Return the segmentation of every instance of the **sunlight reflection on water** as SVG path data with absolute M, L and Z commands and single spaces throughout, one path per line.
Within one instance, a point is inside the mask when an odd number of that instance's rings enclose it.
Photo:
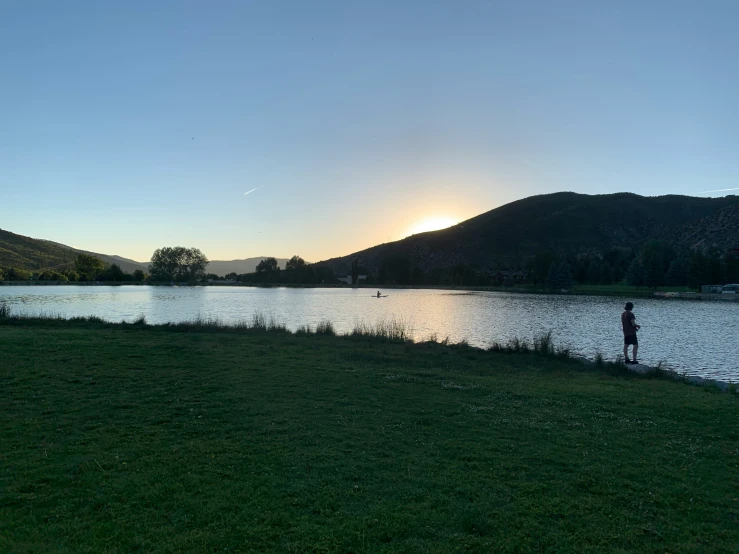
M 551 329 L 557 345 L 570 347 L 575 353 L 591 357 L 600 351 L 608 359 L 614 359 L 622 350 L 620 315 L 626 299 L 615 297 L 567 296 L 433 290 L 388 290 L 388 298 L 374 298 L 370 289 L 268 289 L 233 287 L 159 287 L 137 286 L 106 287 L 91 286 L 25 287 L 0 287 L 0 299 L 23 313 L 71 316 L 96 315 L 112 321 L 132 320 L 143 314 L 150 323 L 174 322 L 203 317 L 229 322 L 250 318 L 256 311 L 273 316 L 291 329 L 307 324 L 314 326 L 323 319 L 331 320 L 339 332 L 350 331 L 356 321 L 372 323 L 393 318 L 401 319 L 411 327 L 417 341 L 435 334 L 440 340 L 447 336 L 454 342 L 465 339 L 472 345 L 484 347 L 495 341 L 505 341 L 514 337 L 529 339 Z M 706 377 L 739 380 L 739 303 L 703 302 L 651 299 L 636 299 L 634 312 L 643 328 L 640 332 L 639 361 L 653 365 L 662 360 L 672 369 Z

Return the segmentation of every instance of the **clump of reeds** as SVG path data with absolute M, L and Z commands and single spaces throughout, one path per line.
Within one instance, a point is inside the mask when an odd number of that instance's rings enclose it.
M 488 348 L 488 351 L 506 353 L 533 354 L 544 357 L 554 357 L 564 359 L 568 359 L 572 357 L 571 352 L 567 347 L 556 347 L 554 343 L 552 332 L 548 331 L 534 337 L 530 344 L 526 339 L 521 339 L 517 337 L 511 338 L 507 342 L 503 343 L 494 340 Z
M 658 363 L 648 374 L 650 377 L 659 378 L 664 378 L 666 377 L 674 379 L 685 379 L 685 375 L 681 376 L 678 372 L 668 367 L 668 366 L 665 360 L 660 360 Z
M 519 339 L 518 337 L 514 337 L 503 343 L 494 340 L 487 350 L 491 351 L 507 353 L 529 353 L 533 350 L 525 339 Z
M 172 323 L 166 323 L 160 326 L 166 328 L 180 331 L 197 332 L 223 331 L 228 332 L 288 332 L 287 326 L 283 322 L 279 321 L 273 316 L 268 317 L 260 312 L 255 312 L 250 319 L 244 319 L 234 322 L 225 322 L 218 318 L 198 316 L 196 318 L 180 322 Z
M 537 353 L 543 356 L 551 356 L 555 354 L 555 349 L 553 341 L 552 333 L 553 332 L 549 331 L 533 338 L 533 350 Z
M 400 319 L 393 318 L 388 320 L 381 320 L 373 325 L 362 321 L 355 321 L 354 326 L 348 336 L 355 337 L 369 338 L 396 342 L 413 342 L 413 336 L 412 331 L 408 323 Z
M 295 330 L 294 334 L 300 336 L 304 336 L 313 334 L 313 331 L 310 325 L 301 325 Z
M 327 320 L 323 320 L 318 323 L 315 330 L 315 334 L 324 335 L 335 336 L 336 332 L 334 327 L 331 321 Z

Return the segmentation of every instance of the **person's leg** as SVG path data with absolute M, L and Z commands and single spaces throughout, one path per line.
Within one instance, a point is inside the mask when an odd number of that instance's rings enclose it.
M 638 357 L 637 359 L 638 344 L 634 344 L 633 347 L 633 356 L 632 360 L 637 361 Z
M 629 359 L 628 354 L 628 347 L 629 345 L 625 343 L 623 349 L 624 358 L 624 362 L 628 363 Z

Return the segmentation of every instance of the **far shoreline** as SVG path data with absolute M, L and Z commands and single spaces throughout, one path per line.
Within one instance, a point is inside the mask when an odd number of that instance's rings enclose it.
M 658 290 L 642 288 L 631 290 L 624 290 L 618 286 L 607 285 L 599 286 L 587 285 L 586 289 L 575 288 L 567 291 L 554 291 L 544 288 L 524 286 L 497 287 L 493 286 L 435 285 L 404 285 L 390 284 L 382 285 L 374 284 L 370 285 L 326 284 L 266 283 L 216 282 L 192 284 L 162 283 L 152 282 L 126 281 L 65 282 L 59 281 L 0 281 L 0 286 L 26 286 L 30 287 L 59 286 L 74 286 L 85 287 L 108 286 L 192 287 L 233 287 L 256 288 L 298 288 L 313 289 L 318 288 L 335 289 L 400 290 L 444 290 L 464 292 L 499 292 L 523 294 L 591 296 L 606 296 L 640 298 L 657 298 L 669 300 L 715 300 L 739 302 L 739 295 L 734 295 L 730 298 L 726 295 L 695 293 L 685 296 L 685 291 Z M 670 297 L 665 293 L 674 293 L 678 294 Z

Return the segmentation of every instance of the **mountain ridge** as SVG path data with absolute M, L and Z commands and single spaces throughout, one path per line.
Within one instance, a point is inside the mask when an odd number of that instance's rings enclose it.
M 17 234 L 0 228 L 0 267 L 16 267 L 20 269 L 34 270 L 51 269 L 62 270 L 72 266 L 78 254 L 83 253 L 96 256 L 109 265 L 118 264 L 124 272 L 129 273 L 140 270 L 148 274 L 148 266 L 150 262 L 140 262 L 117 255 L 103 254 L 69 246 L 47 239 L 38 239 Z M 231 273 L 241 274 L 255 272 L 257 264 L 268 256 L 260 256 L 242 259 L 226 260 L 214 260 L 210 261 L 206 271 L 221 276 Z M 283 267 L 289 258 L 276 258 L 279 265 Z
M 591 195 L 568 192 L 558 192 L 520 199 L 488 211 L 446 229 L 417 234 L 397 241 L 385 243 L 343 256 L 322 261 L 317 264 L 329 267 L 337 274 L 349 274 L 352 261 L 357 260 L 364 271 L 377 272 L 384 261 L 394 257 L 403 257 L 424 271 L 464 264 L 485 268 L 522 266 L 524 261 L 541 252 L 602 254 L 613 247 L 637 249 L 649 239 L 659 239 L 681 249 L 714 247 L 725 249 L 739 243 L 739 196 L 731 195 L 718 198 L 707 198 L 673 195 L 647 197 L 631 193 Z M 71 265 L 79 252 L 96 255 L 109 264 L 116 263 L 129 274 L 138 269 L 148 272 L 148 262 L 139 262 L 115 255 L 107 255 L 74 248 L 48 240 L 30 238 L 0 229 L 0 266 L 28 269 L 62 268 Z M 253 273 L 264 256 L 226 261 L 212 260 L 205 271 L 218 275 Z M 284 268 L 287 258 L 277 258 L 279 265 Z
M 404 257 L 424 271 L 464 264 L 482 267 L 522 265 L 522 261 L 544 251 L 604 254 L 610 247 L 638 248 L 649 239 L 659 239 L 681 248 L 712 247 L 727 248 L 739 242 L 739 197 L 731 195 L 719 198 L 705 198 L 676 195 L 646 197 L 631 193 L 591 195 L 568 192 L 558 192 L 520 199 L 488 211 L 446 229 L 418 234 L 396 241 L 382 244 L 350 254 L 318 262 L 333 269 L 337 274 L 348 273 L 355 258 L 362 268 L 375 273 L 384 261 L 394 257 Z

